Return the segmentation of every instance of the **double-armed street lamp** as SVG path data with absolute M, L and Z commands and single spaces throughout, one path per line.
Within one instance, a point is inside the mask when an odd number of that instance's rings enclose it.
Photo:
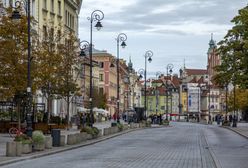
M 16 20 L 17 20 L 21 19 L 20 8 L 24 5 L 26 11 L 28 24 L 28 47 L 27 66 L 27 105 L 27 115 L 26 120 L 27 124 L 27 128 L 26 132 L 29 137 L 33 136 L 32 135 L 32 116 L 31 118 L 32 112 L 32 92 L 31 87 L 32 89 L 31 74 L 31 35 L 31 25 L 30 6 L 30 0 L 17 0 L 15 3 L 15 9 L 12 14 L 11 19 Z
M 89 123 L 92 128 L 94 122 L 93 107 L 93 101 L 92 103 L 93 95 L 93 72 L 92 49 L 92 38 L 93 26 L 93 22 L 97 21 L 96 25 L 95 26 L 97 30 L 99 30 L 103 27 L 101 23 L 101 21 L 104 17 L 104 13 L 100 10 L 95 10 L 91 13 L 91 17 L 88 17 L 88 20 L 90 20 L 90 38 L 89 49 L 90 65 L 90 93 L 89 97 L 90 107 L 90 123 Z
M 146 51 L 146 52 L 144 56 L 145 58 L 145 69 L 141 69 L 137 72 L 140 74 L 140 78 L 142 78 L 143 76 L 141 75 L 144 75 L 144 87 L 145 87 L 144 94 L 144 104 L 145 118 L 147 118 L 147 98 L 146 94 L 147 86 L 147 79 L 146 81 L 147 75 L 147 59 L 149 63 L 152 61 L 153 52 L 150 50 Z
M 167 64 L 166 69 L 166 120 L 168 120 L 168 89 L 169 91 L 168 82 L 168 76 L 172 74 L 173 71 L 171 70 L 174 68 L 173 64 Z
M 120 45 L 123 49 L 124 48 L 126 47 L 126 43 L 125 42 L 127 39 L 127 35 L 123 33 L 122 33 L 118 34 L 118 35 L 116 39 L 117 43 L 117 56 L 116 63 L 117 67 L 116 65 L 117 69 L 117 114 L 116 112 L 117 123 L 121 122 L 119 120 L 120 116 L 119 118 L 120 104 L 120 88 L 119 73 L 120 73 L 119 70 L 119 47 Z

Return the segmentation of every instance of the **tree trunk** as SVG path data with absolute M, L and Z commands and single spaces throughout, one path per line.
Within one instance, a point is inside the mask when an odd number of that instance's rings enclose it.
M 70 107 L 69 95 L 68 94 L 66 99 L 67 107 L 67 129 L 69 129 L 70 119 L 69 107 Z

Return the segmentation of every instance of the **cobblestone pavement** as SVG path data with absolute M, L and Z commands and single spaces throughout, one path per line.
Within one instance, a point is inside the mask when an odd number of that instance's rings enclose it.
M 159 168 L 216 168 L 215 163 L 210 151 L 206 140 L 203 131 L 206 126 L 186 123 L 177 123 L 172 125 L 174 126 L 152 129 L 145 129 L 136 131 L 117 137 L 89 146 L 45 157 L 20 162 L 5 166 L 3 168 L 9 168 L 13 167 L 24 168 L 34 167 L 45 168 L 49 167 L 50 168 L 56 167 L 65 168 L 71 167 L 76 168 L 92 167 L 93 168 L 128 168 L 126 167 L 135 168 L 152 168 L 150 167 Z
M 235 127 L 226 127 L 232 130 L 245 137 L 248 138 L 248 123 L 238 123 L 237 125 L 239 126 Z
M 247 168 L 248 166 L 248 142 L 247 138 L 244 137 L 230 130 L 219 127 L 213 126 L 209 126 L 208 129 L 204 129 L 205 136 L 207 137 L 208 143 L 214 153 L 215 156 L 220 164 L 222 168 Z

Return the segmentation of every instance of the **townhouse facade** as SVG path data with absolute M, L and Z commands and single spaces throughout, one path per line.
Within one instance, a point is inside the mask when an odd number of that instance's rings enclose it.
M 146 89 L 147 95 L 147 114 L 148 116 L 153 115 L 160 115 L 167 114 L 171 119 L 175 120 L 179 115 L 179 97 L 180 99 L 179 93 L 180 87 L 179 83 L 179 78 L 176 76 L 168 76 L 160 75 L 162 76 L 158 79 L 150 79 L 146 82 L 150 82 L 149 86 L 148 84 L 147 87 L 147 91 Z M 143 84 L 142 95 L 142 107 L 144 107 L 144 86 Z

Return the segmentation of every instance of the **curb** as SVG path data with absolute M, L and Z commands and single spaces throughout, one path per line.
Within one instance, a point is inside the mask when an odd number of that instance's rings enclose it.
M 54 154 L 63 152 L 75 149 L 82 147 L 87 146 L 100 142 L 125 134 L 142 129 L 143 128 L 135 128 L 137 129 L 133 129 L 124 131 L 111 135 L 106 136 L 102 136 L 96 139 L 86 141 L 82 142 L 79 144 L 72 145 L 68 146 L 63 147 L 65 148 L 55 150 L 53 151 L 44 151 L 44 153 L 39 153 L 28 156 L 20 157 L 21 158 L 16 158 L 5 161 L 0 162 L 0 167 L 6 165 L 10 164 L 27 160 L 32 159 L 33 159 L 45 156 L 52 155 Z
M 204 133 L 204 138 L 208 147 L 208 151 L 209 151 L 212 158 L 215 164 L 216 168 L 222 168 L 222 167 L 219 160 L 217 158 L 213 150 L 210 146 L 206 137 Z
M 242 136 L 248 139 L 248 135 L 246 135 L 242 133 L 238 130 L 233 129 L 233 128 L 225 126 L 223 126 L 221 127 L 232 131 L 240 135 L 241 136 Z

